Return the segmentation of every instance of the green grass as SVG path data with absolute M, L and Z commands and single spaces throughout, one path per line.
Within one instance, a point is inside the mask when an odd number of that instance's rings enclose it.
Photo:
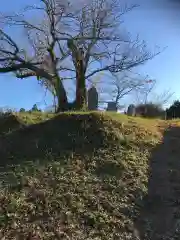
M 34 234 L 41 239 L 104 239 L 135 239 L 133 222 L 139 215 L 139 209 L 142 204 L 142 199 L 147 192 L 148 170 L 148 161 L 151 151 L 160 140 L 160 133 L 157 129 L 160 122 L 156 120 L 145 120 L 138 118 L 131 118 L 123 115 L 110 113 L 95 113 L 71 113 L 55 115 L 38 113 L 30 114 L 24 113 L 15 115 L 3 129 L 3 123 L 0 122 L 1 129 L 0 144 L 4 147 L 0 149 L 1 180 L 0 197 L 0 221 L 1 239 L 26 239 Z

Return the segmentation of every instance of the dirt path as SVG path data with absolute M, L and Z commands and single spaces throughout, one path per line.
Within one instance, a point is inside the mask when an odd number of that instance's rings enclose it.
M 148 189 L 148 195 L 146 199 L 144 199 L 145 204 L 141 212 L 140 218 L 138 221 L 137 226 L 140 237 L 140 239 L 145 240 L 147 239 L 152 240 L 160 240 L 164 239 L 167 240 L 180 239 L 180 128 L 174 127 L 165 132 L 163 142 L 156 148 L 152 154 L 150 161 L 150 166 L 151 172 L 149 180 Z

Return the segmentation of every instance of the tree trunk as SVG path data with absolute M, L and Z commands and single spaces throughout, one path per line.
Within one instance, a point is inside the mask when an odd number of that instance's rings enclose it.
M 76 72 L 76 108 L 77 110 L 81 110 L 85 107 L 87 107 L 87 99 L 86 84 L 84 70 L 83 65 L 83 61 L 81 60 L 79 64 L 79 66 Z
M 57 100 L 57 107 L 56 112 L 63 112 L 68 110 L 68 101 L 66 91 L 61 80 L 58 77 L 57 82 L 56 90 Z

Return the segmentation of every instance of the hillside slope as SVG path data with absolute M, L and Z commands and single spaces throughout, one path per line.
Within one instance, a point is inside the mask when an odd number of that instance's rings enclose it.
M 55 115 L 39 114 L 19 114 L 14 117 L 22 124 L 9 131 L 2 131 L 0 138 L 1 189 L 0 194 L 0 221 L 1 239 L 39 239 L 71 239 L 75 240 L 86 239 L 139 239 L 160 239 L 157 234 L 163 234 L 159 228 L 154 235 L 150 235 L 154 230 L 154 216 L 148 212 L 146 207 L 147 197 L 151 198 L 148 181 L 152 167 L 150 162 L 153 157 L 154 152 L 158 150 L 163 140 L 163 134 L 167 128 L 171 129 L 166 122 L 154 120 L 145 120 L 138 118 L 129 118 L 125 116 L 111 113 L 107 114 L 93 113 L 75 113 Z M 148 224 L 143 219 L 152 220 L 152 230 L 148 232 Z M 165 164 L 157 159 L 157 165 L 152 168 Z M 162 180 L 166 181 L 167 173 Z M 153 182 L 157 179 L 156 173 Z M 159 170 L 158 174 L 163 173 Z

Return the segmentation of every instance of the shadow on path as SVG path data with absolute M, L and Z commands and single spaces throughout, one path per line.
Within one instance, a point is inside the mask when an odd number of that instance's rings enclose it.
M 138 231 L 140 239 L 143 240 L 150 239 L 148 240 L 176 239 L 180 239 L 180 128 L 176 127 L 171 127 L 165 131 L 162 143 L 153 150 L 150 160 L 150 173 L 148 185 L 148 194 L 144 199 L 144 203 L 139 218 L 135 224 Z

